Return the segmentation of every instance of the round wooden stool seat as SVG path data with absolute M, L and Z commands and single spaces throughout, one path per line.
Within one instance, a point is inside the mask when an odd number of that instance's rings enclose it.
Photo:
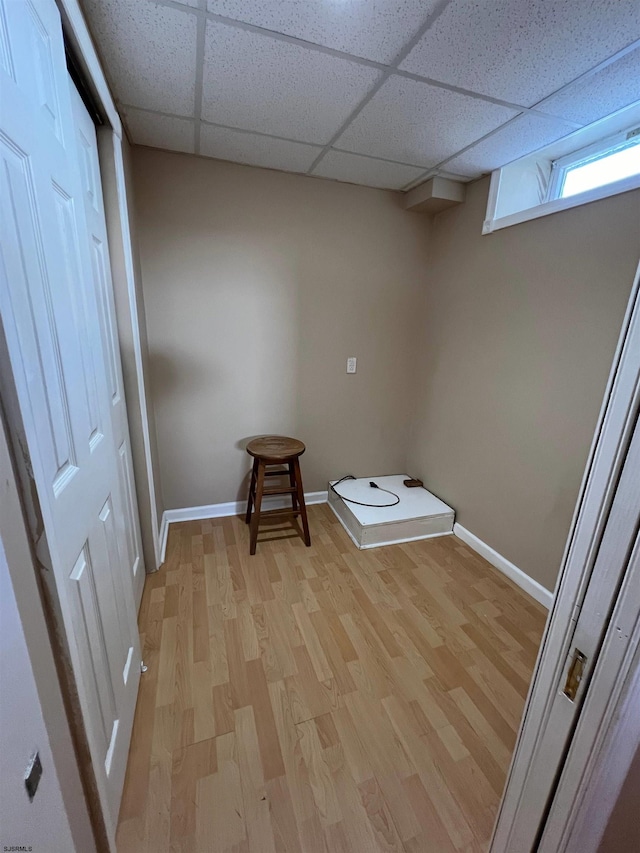
M 253 458 L 262 458 L 274 462 L 278 460 L 285 461 L 301 455 L 305 452 L 305 446 L 303 442 L 293 438 L 282 436 L 264 436 L 250 441 L 247 445 L 246 450 Z
M 300 467 L 299 458 L 306 450 L 304 443 L 294 438 L 273 435 L 260 437 L 252 440 L 247 444 L 246 450 L 253 458 L 253 466 L 249 490 L 249 496 L 245 520 L 250 526 L 250 555 L 255 554 L 261 515 L 282 515 L 299 516 L 302 522 L 303 538 L 307 546 L 311 545 Z M 262 511 L 263 496 L 290 495 L 292 504 L 291 509 Z M 288 479 L 288 485 L 265 488 L 265 479 L 272 477 Z

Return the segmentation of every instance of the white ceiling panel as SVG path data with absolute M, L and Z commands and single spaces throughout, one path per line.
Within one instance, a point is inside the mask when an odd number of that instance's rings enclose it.
M 202 117 L 207 121 L 288 137 L 306 142 L 327 143 L 381 74 L 374 69 L 258 34 L 207 21 L 202 101 Z
M 560 2 L 549 0 L 455 0 L 442 13 L 401 65 L 404 69 L 473 91 L 529 107 L 640 37 L 640 2 L 635 0 L 564 0 Z
M 387 189 L 401 189 L 424 173 L 424 168 L 410 166 L 383 161 L 355 154 L 340 151 L 330 150 L 324 157 L 311 174 L 351 183 Z
M 134 3 L 129 0 L 85 0 L 84 7 L 90 17 L 91 27 L 119 99 L 134 106 L 188 116 L 194 116 L 196 47 L 196 17 L 192 14 L 140 0 Z
M 414 165 L 432 166 L 504 123 L 517 114 L 514 110 L 408 79 L 391 76 L 336 142 L 336 146 L 351 151 L 390 159 Z
M 420 27 L 437 4 L 437 0 L 305 0 L 259 0 L 249 3 L 244 0 L 208 0 L 209 11 L 361 57 L 384 63 L 390 63 Z
M 133 108 L 125 108 L 124 113 L 125 122 L 133 143 L 170 150 L 190 153 L 194 153 L 194 140 L 195 124 L 193 120 L 178 118 L 140 110 Z
M 564 91 L 542 102 L 538 106 L 546 112 L 564 118 L 586 124 L 612 113 L 640 99 L 640 49 L 636 49 L 617 61 L 612 63 L 603 70 L 571 85 Z
M 207 21 L 206 33 L 202 111 L 204 120 L 309 142 L 327 143 L 377 79 L 380 73 L 373 69 L 302 47 L 236 28 Z
M 224 128 L 203 124 L 201 128 L 200 151 L 203 155 L 267 168 L 271 168 L 285 171 L 306 172 L 323 148 L 315 146 Z
M 574 127 L 558 120 L 548 119 L 531 114 L 523 114 L 485 140 L 478 143 L 462 154 L 447 162 L 444 167 L 446 171 L 476 177 L 483 173 L 489 172 L 575 131 Z

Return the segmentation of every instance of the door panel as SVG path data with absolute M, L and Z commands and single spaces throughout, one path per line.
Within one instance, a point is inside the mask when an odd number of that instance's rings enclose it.
M 112 682 L 109 676 L 108 657 L 98 603 L 98 595 L 90 551 L 87 544 L 79 556 L 72 570 L 70 577 L 75 593 L 71 600 L 76 628 L 76 634 L 84 666 L 83 671 L 89 679 L 97 700 L 97 706 L 100 713 L 99 724 L 96 728 L 96 738 L 100 737 L 100 753 L 106 756 L 108 749 L 114 724 L 116 720 L 116 703 Z
M 144 570 L 131 455 L 121 366 L 115 317 L 115 308 L 109 260 L 106 223 L 100 177 L 97 141 L 95 127 L 73 83 L 69 81 L 81 178 L 85 220 L 91 243 L 91 260 L 96 299 L 99 311 L 102 347 L 106 360 L 112 427 L 119 461 L 120 501 L 123 511 L 118 529 L 121 554 L 126 561 L 137 607 L 140 601 L 144 580 Z
M 95 207 L 101 204 L 99 173 L 90 145 L 79 155 L 59 16 L 54 0 L 0 1 L 0 309 L 70 653 L 107 830 L 113 846 L 138 687 L 140 654 L 133 580 L 143 581 L 133 486 L 123 475 L 129 461 L 126 416 L 113 315 L 108 309 L 110 282 L 106 260 L 106 235 L 87 229 L 85 198 Z

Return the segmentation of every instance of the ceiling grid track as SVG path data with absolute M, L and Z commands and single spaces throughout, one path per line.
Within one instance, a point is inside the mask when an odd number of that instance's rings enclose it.
M 200 124 L 232 131 L 237 133 L 263 137 L 315 148 L 324 147 L 320 144 L 301 140 L 290 137 L 219 123 L 200 118 Z M 415 168 L 423 168 L 420 164 L 356 152 L 333 145 L 332 150 L 339 153 L 352 154 L 367 159 Z M 119 104 L 125 111 L 131 109 L 141 112 L 186 121 L 193 121 L 192 117 L 188 116 L 148 109 L 125 103 Z M 504 127 L 504 123 L 480 139 L 476 140 L 464 149 L 462 149 L 453 156 L 457 156 Z M 443 161 L 436 166 L 432 167 L 428 170 L 434 172 L 448 161 Z M 425 179 L 421 178 L 415 179 L 412 183 Z
M 504 124 L 499 126 L 439 163 L 428 170 L 422 175 L 404 185 L 400 191 L 405 192 L 434 176 L 440 173 L 447 164 L 459 156 L 470 150 L 477 145 L 487 140 L 506 127 L 526 112 L 537 114 L 545 118 L 558 118 L 536 109 L 535 104 L 534 106 L 514 117 Z M 640 39 L 634 41 L 615 54 L 587 71 L 583 74 L 543 98 L 540 102 L 561 94 L 576 84 L 585 81 L 633 51 L 640 47 Z M 562 119 L 564 122 L 574 124 L 576 129 L 581 129 L 584 125 Z
M 190 6 L 185 6 L 173 0 L 152 0 L 158 5 L 199 16 L 203 14 L 206 19 L 220 24 L 280 41 L 380 71 L 385 75 L 385 81 L 390 76 L 397 76 L 496 105 L 524 112 L 531 112 L 547 118 L 557 119 L 558 117 L 538 109 L 491 96 L 403 69 L 398 67 L 449 4 L 455 0 L 442 0 L 442 8 L 435 9 L 425 23 L 398 56 L 389 64 L 383 63 L 270 29 L 215 13 Z M 640 44 L 640 40 L 606 60 L 599 66 L 586 72 L 585 77 L 607 66 Z M 578 129 L 582 124 L 563 119 L 567 124 L 572 124 Z M 544 100 L 558 93 L 554 92 L 545 96 Z M 570 81 L 564 88 L 573 85 L 574 81 Z
M 470 17 L 479 7 L 459 7 L 461 0 L 436 0 L 423 23 L 415 28 L 424 12 L 419 4 L 408 2 L 410 16 L 381 0 L 373 8 L 345 14 L 346 30 L 337 30 L 343 13 L 336 13 L 326 33 L 322 28 L 329 19 L 317 19 L 315 27 L 312 11 L 315 3 L 303 4 L 289 15 L 273 0 L 273 10 L 266 4 L 264 13 L 233 0 L 154 0 L 129 6 L 127 0 L 86 0 L 89 20 L 91 5 L 104 28 L 96 32 L 98 42 L 119 32 L 121 56 L 127 57 L 122 49 L 144 50 L 144 38 L 149 28 L 149 47 L 156 38 L 156 60 L 147 60 L 148 81 L 166 80 L 165 90 L 146 82 L 138 70 L 145 65 L 144 53 L 140 62 L 129 62 L 115 97 L 135 130 L 126 127 L 134 143 L 193 152 L 197 155 L 375 186 L 389 181 L 389 188 L 406 191 L 437 174 L 467 182 L 493 169 L 500 156 L 504 165 L 549 143 L 541 140 L 555 133 L 554 140 L 600 120 L 587 105 L 593 86 L 605 91 L 610 79 L 627 81 L 638 63 L 633 51 L 640 55 L 640 27 L 629 17 L 620 16 L 610 55 L 603 59 L 603 49 L 593 55 L 594 64 L 585 70 L 583 61 L 563 69 L 564 52 L 556 55 L 560 72 L 546 75 L 557 86 L 515 86 L 512 77 L 485 77 L 459 72 L 461 59 L 470 48 L 469 38 L 480 39 L 485 15 Z M 234 44 L 231 29 L 265 39 L 265 47 L 253 38 L 258 56 L 278 57 L 277 48 L 267 43 L 282 42 L 284 55 L 289 56 L 285 44 L 298 48 L 293 68 L 306 69 L 305 51 L 328 57 L 310 60 L 321 76 L 308 78 L 321 88 L 305 90 L 305 84 L 292 75 L 293 110 L 297 98 L 301 107 L 308 91 L 311 104 L 317 90 L 335 103 L 315 124 L 283 117 L 252 120 L 252 97 L 244 103 L 241 87 L 238 92 L 240 107 L 228 109 L 218 93 L 224 91 L 225 73 L 242 82 L 242 51 L 218 60 L 217 72 L 204 65 L 214 45 L 217 52 L 219 32 Z M 287 76 L 282 76 L 283 90 L 257 81 L 253 102 L 268 114 L 269 97 L 289 97 Z M 351 98 L 341 96 L 340 86 L 325 91 L 324 70 L 328 81 L 342 73 L 345 85 L 359 78 L 355 70 L 351 73 L 343 63 L 364 69 L 359 73 L 365 84 L 351 91 Z M 443 137 L 437 133 L 438 124 L 428 125 L 432 107 L 440 121 L 452 122 L 455 129 L 459 109 L 461 120 L 458 131 Z M 180 66 L 180 52 L 195 50 L 195 65 L 187 103 L 184 94 L 193 65 Z M 159 57 L 163 55 L 160 33 L 177 34 L 175 58 L 169 49 L 165 54 L 166 66 Z M 531 56 L 541 57 L 547 36 L 541 32 L 538 54 L 533 46 L 539 42 L 521 43 L 531 66 Z M 491 55 L 493 30 L 485 28 L 483 45 Z M 529 20 L 525 0 L 515 0 L 522 17 L 514 22 Z M 571 102 L 572 87 L 583 86 L 577 108 Z M 585 28 L 589 20 L 596 32 L 600 18 L 584 17 Z M 209 43 L 206 28 L 215 27 L 216 41 Z M 202 114 L 206 103 L 209 117 L 222 118 L 222 122 L 210 121 Z M 613 77 L 597 78 L 614 65 Z M 388 14 L 389 29 L 385 34 L 382 15 Z M 182 91 L 163 102 L 163 94 Z M 448 71 L 449 56 L 453 62 L 453 74 Z M 455 95 L 476 101 L 455 101 Z M 495 137 L 495 142 L 481 149 L 480 146 Z M 500 57 L 500 41 L 496 42 L 496 56 Z M 591 30 L 582 29 L 582 42 Z M 624 102 L 628 109 L 640 101 Z M 424 121 L 430 132 L 420 133 Z M 183 29 L 180 20 L 192 19 Z M 131 15 L 132 28 L 127 27 L 127 16 Z M 246 56 L 251 63 L 253 45 Z M 615 63 L 627 61 L 619 71 Z M 468 143 L 474 129 L 479 134 Z M 382 129 L 382 141 L 378 141 L 378 131 Z M 121 8 L 123 17 L 113 15 Z M 608 31 L 601 19 L 604 36 Z
M 384 84 L 394 71 L 406 57 L 418 42 L 435 22 L 452 0 L 441 0 L 423 24 L 406 45 L 396 56 L 394 60 L 368 93 L 357 106 L 343 124 L 325 146 L 308 170 L 308 174 L 312 174 L 333 145 L 353 122 Z
M 315 148 L 323 147 L 318 143 L 309 142 L 288 137 L 219 123 L 200 118 L 200 124 L 227 130 L 231 130 L 237 133 L 263 137 L 276 140 L 296 143 L 294 144 Z M 187 121 L 193 121 L 192 117 L 138 107 L 131 104 L 123 103 L 119 105 L 125 110 L 133 109 L 139 112 Z M 415 168 L 422 168 L 419 164 L 366 154 L 358 153 L 357 156 L 362 158 L 390 164 Z M 338 153 L 351 154 L 355 153 L 333 145 L 332 149 Z
M 204 69 L 204 58 L 206 27 L 206 16 L 205 16 L 207 0 L 198 0 L 200 13 L 197 17 L 196 50 L 196 56 L 194 106 L 195 125 L 194 128 L 194 154 L 200 154 L 201 138 L 202 112 L 203 79 Z

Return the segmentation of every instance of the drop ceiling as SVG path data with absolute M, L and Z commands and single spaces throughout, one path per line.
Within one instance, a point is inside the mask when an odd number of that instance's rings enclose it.
M 83 0 L 83 5 L 132 143 L 400 191 L 438 173 L 468 181 L 533 151 L 640 99 L 640 0 L 252 0 Z

